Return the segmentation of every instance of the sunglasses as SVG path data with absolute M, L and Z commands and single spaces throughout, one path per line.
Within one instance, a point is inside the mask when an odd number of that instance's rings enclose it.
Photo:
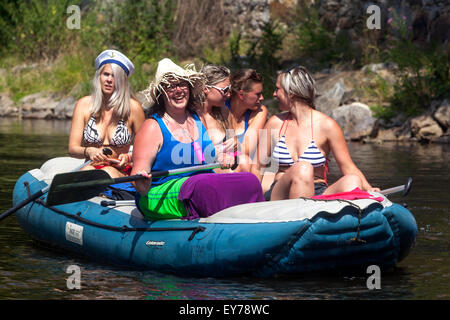
M 223 94 L 221 95 L 226 95 L 230 92 L 231 86 L 232 85 L 225 86 L 227 87 L 222 88 L 212 85 L 208 85 L 208 87 L 214 88 L 218 90 Z
M 182 90 L 187 90 L 189 86 L 190 85 L 186 82 L 180 82 L 178 83 L 172 83 L 168 85 L 165 86 L 165 89 L 169 92 L 173 92 L 178 88 Z

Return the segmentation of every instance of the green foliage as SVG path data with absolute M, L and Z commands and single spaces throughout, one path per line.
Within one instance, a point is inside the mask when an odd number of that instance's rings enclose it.
M 385 55 L 386 59 L 395 63 L 398 67 L 396 70 L 397 81 L 394 85 L 394 93 L 390 99 L 391 107 L 393 114 L 403 113 L 409 116 L 419 114 L 428 108 L 432 100 L 440 98 L 447 92 L 450 87 L 450 78 L 449 74 L 450 68 L 449 58 L 450 58 L 448 47 L 440 47 L 433 44 L 422 45 L 420 46 L 412 41 L 412 34 L 411 29 L 407 24 L 406 17 L 401 17 L 393 10 L 391 10 L 393 17 L 387 21 L 393 28 L 394 35 L 391 35 L 388 39 L 388 45 Z
M 0 0 L 0 67 L 6 69 L 6 75 L 1 78 L 0 91 L 10 91 L 16 101 L 28 94 L 40 91 L 55 91 L 72 94 L 77 98 L 90 93 L 93 73 L 93 61 L 100 52 L 109 48 L 115 48 L 127 55 L 135 64 L 136 72 L 130 79 L 132 87 L 136 92 L 144 89 L 153 75 L 157 61 L 166 56 L 176 60 L 183 46 L 173 40 L 181 37 L 190 43 L 189 32 L 176 30 L 177 23 L 175 16 L 181 2 L 177 0 L 86 1 L 80 0 Z M 189 59 L 230 66 L 232 70 L 249 67 L 258 70 L 264 77 L 264 96 L 267 100 L 272 97 L 277 71 L 281 69 L 284 62 L 299 61 L 312 71 L 341 64 L 354 66 L 384 61 L 394 62 L 397 66 L 396 73 L 397 82 L 393 85 L 379 77 L 362 89 L 364 95 L 373 103 L 372 109 L 377 117 L 389 118 L 401 113 L 409 115 L 417 114 L 428 108 L 432 99 L 438 99 L 447 93 L 450 86 L 449 66 L 450 56 L 448 46 L 416 45 L 412 40 L 412 33 L 405 19 L 391 10 L 392 17 L 389 21 L 389 36 L 384 35 L 382 30 L 378 32 L 359 26 L 362 35 L 360 48 L 355 48 L 346 34 L 327 29 L 319 18 L 319 2 L 301 0 L 296 11 L 292 10 L 281 23 L 271 20 L 264 27 L 260 36 L 255 38 L 245 38 L 241 32 L 231 32 L 227 43 L 210 42 L 198 50 L 203 55 Z M 66 9 L 70 5 L 79 5 L 81 9 L 81 29 L 70 30 L 66 24 L 69 14 Z M 183 17 L 188 24 L 211 16 L 210 8 L 206 3 L 201 9 L 194 10 L 197 17 Z M 13 71 L 12 66 L 27 64 L 31 61 L 39 63 L 37 67 Z M 183 56 L 189 57 L 190 52 L 183 52 Z
M 282 48 L 283 34 L 277 22 L 271 20 L 263 26 L 262 33 L 260 37 L 244 41 L 242 37 L 241 33 L 235 33 L 231 35 L 228 44 L 228 48 L 231 57 L 228 62 L 223 63 L 230 65 L 233 70 L 244 68 L 252 68 L 258 71 L 263 77 L 263 95 L 266 99 L 272 97 L 275 87 L 276 74 L 281 65 L 280 57 L 277 55 Z M 242 52 L 245 54 L 241 57 Z M 271 109 L 271 112 L 276 111 Z
M 32 60 L 43 59 L 54 59 L 64 47 L 69 45 L 70 31 L 66 26 L 67 13 L 66 12 L 67 7 L 72 4 L 77 4 L 81 1 L 57 0 L 50 0 L 46 1 L 38 0 L 30 0 L 28 1 L 2 1 L 0 5 L 1 14 L 0 17 L 0 26 L 2 29 L 2 35 L 0 39 L 3 49 L 13 53 L 19 55 L 24 59 Z
M 306 57 L 313 57 L 319 65 L 319 67 L 342 61 L 349 62 L 357 57 L 351 45 L 351 41 L 347 35 L 343 33 L 335 33 L 326 29 L 322 24 L 319 17 L 318 3 L 314 5 L 305 1 L 299 1 L 299 5 L 290 23 L 290 31 L 294 34 L 296 46 L 295 50 L 297 55 L 301 58 Z
M 107 11 L 110 19 L 108 32 L 105 36 L 109 44 L 117 47 L 125 52 L 137 63 L 152 62 L 169 53 L 171 48 L 171 40 L 173 29 L 173 25 L 174 14 L 176 10 L 176 1 L 172 0 L 153 0 L 149 1 L 137 0 L 119 2 L 113 7 L 109 7 Z

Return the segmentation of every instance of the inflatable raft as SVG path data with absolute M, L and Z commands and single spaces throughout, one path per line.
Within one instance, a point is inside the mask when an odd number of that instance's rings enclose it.
M 35 239 L 50 245 L 106 263 L 136 269 L 143 269 L 172 273 L 182 276 L 208 276 L 219 277 L 245 275 L 264 277 L 286 274 L 354 268 L 364 270 L 371 264 L 388 269 L 407 256 L 417 237 L 417 226 L 414 217 L 408 210 L 377 193 L 376 197 L 383 197 L 382 202 L 371 199 L 347 200 L 325 200 L 299 199 L 245 204 L 228 208 L 209 217 L 193 220 L 171 220 L 147 221 L 134 205 L 103 207 L 100 202 L 106 198 L 96 196 L 88 200 L 49 207 L 45 204 L 46 194 L 24 206 L 16 212 L 17 219 L 23 229 Z M 55 174 L 69 171 L 79 166 L 81 160 L 67 157 L 50 159 L 39 169 L 30 170 L 17 180 L 13 194 L 13 203 L 16 204 L 49 185 Z

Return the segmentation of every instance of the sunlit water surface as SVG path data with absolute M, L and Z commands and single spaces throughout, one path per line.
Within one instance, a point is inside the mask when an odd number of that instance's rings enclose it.
M 246 277 L 221 279 L 207 278 L 188 278 L 153 272 L 124 270 L 37 246 L 19 226 L 14 215 L 0 222 L 0 299 L 229 299 L 450 299 L 450 293 L 450 218 L 449 175 L 450 147 L 445 145 L 398 144 L 394 143 L 372 144 L 349 143 L 349 148 L 355 162 L 374 186 L 386 188 L 404 184 L 410 175 L 414 179 L 412 191 L 405 199 L 398 194 L 390 197 L 393 202 L 405 203 L 416 218 L 419 230 L 417 242 L 410 255 L 393 270 L 382 274 L 380 290 L 368 290 L 366 283 L 368 275 L 362 274 L 355 275 L 349 274 L 304 275 L 266 279 L 259 279 Z M 0 118 L 0 167 L 4 169 L 0 177 L 0 212 L 4 211 L 11 207 L 12 190 L 16 180 L 26 171 L 39 167 L 50 158 L 67 155 L 67 146 L 70 123 L 66 121 L 16 120 Z M 66 282 L 68 276 L 67 267 L 73 264 L 81 266 L 81 290 L 68 290 Z M 330 180 L 336 177 L 337 167 L 332 162 Z

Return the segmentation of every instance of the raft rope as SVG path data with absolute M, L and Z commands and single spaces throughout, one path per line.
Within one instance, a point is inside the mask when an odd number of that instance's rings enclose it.
M 121 227 L 117 227 L 99 223 L 81 217 L 81 212 L 78 212 L 74 215 L 53 207 L 47 206 L 43 200 L 43 198 L 36 199 L 34 202 L 38 203 L 45 207 L 50 209 L 56 213 L 63 215 L 68 218 L 70 218 L 86 224 L 104 229 L 121 232 L 140 232 L 151 231 L 149 232 L 158 231 L 193 231 L 187 241 L 191 241 L 197 233 L 204 231 L 206 228 L 202 226 L 183 228 L 165 228 L 131 227 L 124 225 Z M 24 185 L 29 196 L 30 194 L 29 183 L 25 180 Z
M 358 210 L 358 221 L 356 233 L 356 236 L 348 240 L 348 243 L 353 244 L 355 243 L 358 244 L 366 243 L 366 241 L 360 238 L 360 233 L 362 214 L 362 210 L 359 206 L 355 204 L 350 201 L 342 199 L 335 199 L 331 200 L 321 199 L 313 199 L 304 197 L 300 197 L 300 199 L 316 201 L 320 202 L 321 201 L 329 202 L 330 201 L 334 201 L 343 202 L 347 203 Z
M 188 241 L 191 241 L 197 233 L 204 231 L 206 228 L 202 226 L 181 228 L 160 228 L 138 227 L 129 227 L 125 225 L 119 227 L 98 223 L 85 218 L 81 216 L 81 212 L 78 212 L 74 215 L 61 210 L 54 207 L 48 206 L 45 204 L 42 198 L 35 200 L 35 202 L 57 213 L 66 217 L 83 223 L 92 226 L 113 231 L 122 232 L 144 232 L 173 231 L 192 231 L 191 235 L 189 236 Z

